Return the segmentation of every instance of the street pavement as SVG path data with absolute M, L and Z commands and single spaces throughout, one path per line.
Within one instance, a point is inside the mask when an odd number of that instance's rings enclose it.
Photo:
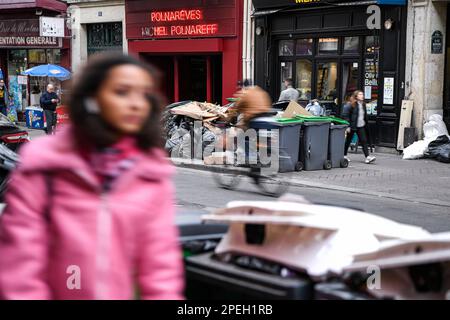
M 404 223 L 420 226 L 432 232 L 439 232 L 450 231 L 450 208 L 445 206 L 372 195 L 312 186 L 291 186 L 287 192 L 303 196 L 314 203 L 328 204 L 361 209 L 367 212 Z M 229 201 L 240 200 L 265 200 L 272 201 L 275 199 L 260 194 L 258 188 L 245 178 L 235 191 L 219 188 L 213 180 L 211 175 L 219 173 L 202 170 L 178 167 L 175 178 L 176 188 L 176 200 L 179 214 L 199 212 L 206 213 L 217 208 L 224 207 Z
M 374 164 L 365 164 L 363 155 L 360 150 L 359 153 L 348 153 L 351 160 L 348 168 L 335 168 L 331 170 L 307 171 L 279 174 L 278 179 L 289 181 L 291 186 L 288 192 L 304 196 L 312 202 L 332 204 L 363 209 L 368 212 L 405 223 L 421 226 L 432 232 L 450 231 L 450 165 L 427 159 L 411 160 L 402 160 L 401 156 L 396 154 L 378 153 L 373 154 L 378 158 Z M 200 161 L 171 159 L 178 167 L 178 173 L 176 179 L 178 205 L 186 210 L 202 210 L 206 211 L 223 206 L 229 201 L 236 200 L 274 200 L 259 194 L 258 189 L 249 182 L 243 183 L 235 192 L 218 188 L 212 179 L 212 175 L 222 173 L 212 172 L 207 170 L 222 170 L 220 166 L 206 166 Z
M 384 153 L 373 153 L 378 158 L 374 164 L 365 164 L 363 155 L 360 150 L 359 153 L 348 153 L 351 160 L 349 168 L 334 168 L 330 170 L 306 171 L 279 174 L 280 179 L 289 180 L 292 185 L 318 188 L 322 190 L 330 190 L 348 192 L 354 194 L 359 194 L 387 199 L 393 199 L 448 207 L 450 213 L 450 165 L 429 159 L 403 160 L 400 155 Z M 200 161 L 173 159 L 174 163 L 180 166 L 205 170 L 217 170 L 218 166 L 206 166 Z
M 400 155 L 383 153 L 374 153 L 377 158 L 376 163 L 368 165 L 363 162 L 364 158 L 361 151 L 357 153 L 348 153 L 351 160 L 349 167 L 344 169 L 337 168 L 327 171 L 307 171 L 279 174 L 278 178 L 289 181 L 291 185 L 288 192 L 304 196 L 311 201 L 360 208 L 368 212 L 405 223 L 422 226 L 431 232 L 450 231 L 450 165 L 427 159 L 413 160 L 402 160 Z M 225 190 L 218 187 L 212 179 L 213 172 L 207 170 L 218 170 L 217 166 L 204 166 L 202 162 L 171 159 L 178 167 L 175 179 L 178 211 L 183 212 L 201 212 L 205 213 L 216 208 L 225 206 L 227 202 L 235 200 L 272 200 L 274 199 L 260 194 L 258 188 L 245 178 L 236 191 Z M 28 130 L 33 140 L 46 134 L 41 130 Z

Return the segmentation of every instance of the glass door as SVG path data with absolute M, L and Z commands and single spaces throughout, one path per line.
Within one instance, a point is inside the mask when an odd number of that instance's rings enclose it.
M 342 63 L 342 72 L 341 76 L 342 90 L 342 100 L 341 104 L 345 104 L 349 99 L 353 92 L 357 90 L 361 90 L 360 80 L 360 66 L 358 60 L 344 60 Z
M 334 113 L 335 114 L 337 113 L 338 99 L 338 61 L 317 61 L 316 66 L 316 98 L 322 106 L 326 108 L 328 114 Z

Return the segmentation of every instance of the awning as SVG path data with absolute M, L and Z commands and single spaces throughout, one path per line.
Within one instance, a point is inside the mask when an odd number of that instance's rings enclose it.
M 65 12 L 67 9 L 67 4 L 61 1 L 57 0 L 15 0 L 13 1 L 0 1 L 0 10 L 11 10 L 18 9 L 16 10 L 25 9 L 40 8 L 52 11 L 59 12 Z
M 337 6 L 360 5 L 368 5 L 372 4 L 387 5 L 406 5 L 406 0 L 369 0 L 365 1 L 347 0 L 309 0 L 304 2 L 300 2 L 303 0 L 252 0 L 255 10 L 264 10 L 272 8 L 304 8 L 313 7 L 317 5 L 330 5 Z

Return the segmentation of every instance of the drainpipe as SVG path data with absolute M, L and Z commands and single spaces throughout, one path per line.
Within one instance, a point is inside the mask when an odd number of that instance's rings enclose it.
M 242 59 L 243 69 L 242 67 L 243 72 L 242 73 L 243 79 L 247 78 L 247 62 L 246 64 L 248 47 L 247 45 L 248 33 L 247 35 L 248 26 L 247 28 L 248 22 L 248 4 L 250 0 L 244 0 L 243 8 L 244 6 L 243 15 L 243 42 Z
M 253 82 L 254 80 L 253 73 L 253 64 L 254 42 L 254 20 L 251 16 L 252 8 L 252 4 L 251 0 L 248 0 L 248 2 L 247 19 L 251 19 L 250 20 L 247 24 L 247 30 L 248 34 L 247 38 L 248 43 L 247 50 L 247 70 L 248 78 L 252 79 Z

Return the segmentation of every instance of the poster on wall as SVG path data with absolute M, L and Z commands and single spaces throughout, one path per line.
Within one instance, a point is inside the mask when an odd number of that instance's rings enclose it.
M 364 70 L 364 83 L 365 99 L 372 101 L 377 100 L 378 96 L 378 59 L 366 57 L 365 61 Z
M 365 99 L 371 99 L 372 91 L 372 87 L 370 86 L 365 86 L 364 89 L 364 95 Z
M 392 77 L 386 77 L 384 80 L 384 86 L 383 103 L 385 104 L 392 105 L 394 102 L 394 78 Z
M 14 122 L 18 121 L 17 114 L 17 109 L 21 109 L 22 103 L 22 93 L 21 86 L 19 82 L 18 76 L 9 76 L 9 95 L 10 93 L 9 105 L 7 109 L 9 119 Z

